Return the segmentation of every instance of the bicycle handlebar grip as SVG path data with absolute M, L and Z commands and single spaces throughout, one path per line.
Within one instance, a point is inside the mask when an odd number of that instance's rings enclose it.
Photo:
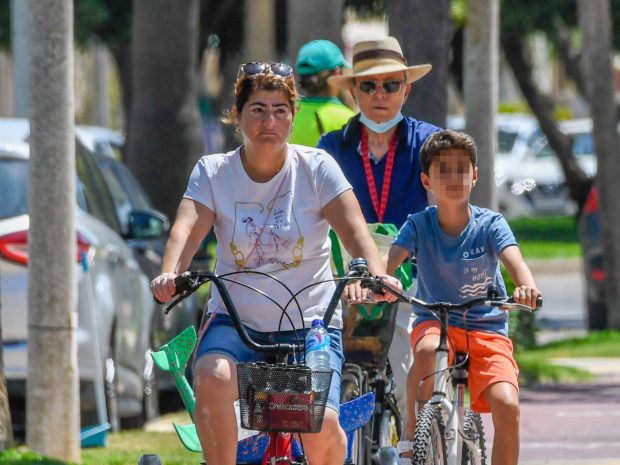
M 543 298 L 542 296 L 538 296 L 536 302 L 536 310 L 542 308 L 543 304 Z
M 182 294 L 191 290 L 191 285 L 190 276 L 189 272 L 186 272 L 176 277 L 174 281 L 176 290 L 175 295 Z

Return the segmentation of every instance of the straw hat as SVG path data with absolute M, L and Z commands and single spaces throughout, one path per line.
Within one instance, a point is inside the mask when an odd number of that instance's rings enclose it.
M 343 90 L 350 88 L 353 84 L 353 79 L 357 77 L 363 77 L 398 71 L 406 71 L 406 80 L 408 84 L 418 80 L 428 73 L 431 69 L 433 65 L 427 64 L 408 66 L 403 54 L 400 45 L 396 38 L 387 36 L 379 39 L 359 42 L 354 45 L 352 63 L 352 74 L 331 76 L 327 81 L 331 86 Z

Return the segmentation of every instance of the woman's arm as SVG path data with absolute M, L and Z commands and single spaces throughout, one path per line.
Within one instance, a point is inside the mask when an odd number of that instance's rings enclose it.
M 191 199 L 184 198 L 181 202 L 177 211 L 176 219 L 172 228 L 169 239 L 166 246 L 160 275 L 151 282 L 151 289 L 155 297 L 162 302 L 168 302 L 175 294 L 174 278 L 188 268 L 194 255 L 203 239 L 210 230 L 215 220 L 215 213 L 204 205 Z
M 374 275 L 383 275 L 385 283 L 400 291 L 402 287 L 399 281 L 386 275 L 385 265 L 380 256 L 377 248 L 368 230 L 368 226 L 364 219 L 358 202 L 352 190 L 347 190 L 328 203 L 323 209 L 323 215 L 337 234 L 345 248 L 352 258 L 363 257 L 368 263 L 369 272 Z M 363 301 L 368 292 L 357 287 L 353 288 L 350 285 L 345 293 L 345 299 L 348 295 L 349 301 Z M 384 300 L 393 301 L 397 298 L 390 294 L 384 294 Z

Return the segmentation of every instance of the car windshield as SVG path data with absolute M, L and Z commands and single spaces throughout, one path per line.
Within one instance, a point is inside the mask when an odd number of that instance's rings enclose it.
M 0 200 L 0 219 L 4 219 L 28 213 L 28 164 L 26 160 L 8 159 L 0 159 Z
M 516 140 L 517 136 L 516 132 L 507 131 L 499 129 L 497 134 L 498 138 L 498 152 L 501 154 L 509 154 L 512 150 Z
M 572 139 L 572 154 L 577 157 L 594 154 L 593 140 L 591 132 L 585 132 L 583 133 L 576 133 L 567 135 Z M 538 138 L 533 135 L 532 139 L 539 139 L 534 141 L 530 140 L 530 145 L 535 146 L 534 144 L 539 143 L 540 148 L 536 154 L 536 158 L 542 158 L 555 156 L 555 152 L 551 148 L 544 137 L 539 134 Z

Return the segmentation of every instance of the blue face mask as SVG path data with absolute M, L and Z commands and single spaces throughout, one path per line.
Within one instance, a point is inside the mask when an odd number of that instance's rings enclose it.
M 398 124 L 403 118 L 402 112 L 398 112 L 393 118 L 387 121 L 382 123 L 378 123 L 370 119 L 361 111 L 360 118 L 360 122 L 366 126 L 367 128 L 376 133 L 384 133 L 386 132 Z

